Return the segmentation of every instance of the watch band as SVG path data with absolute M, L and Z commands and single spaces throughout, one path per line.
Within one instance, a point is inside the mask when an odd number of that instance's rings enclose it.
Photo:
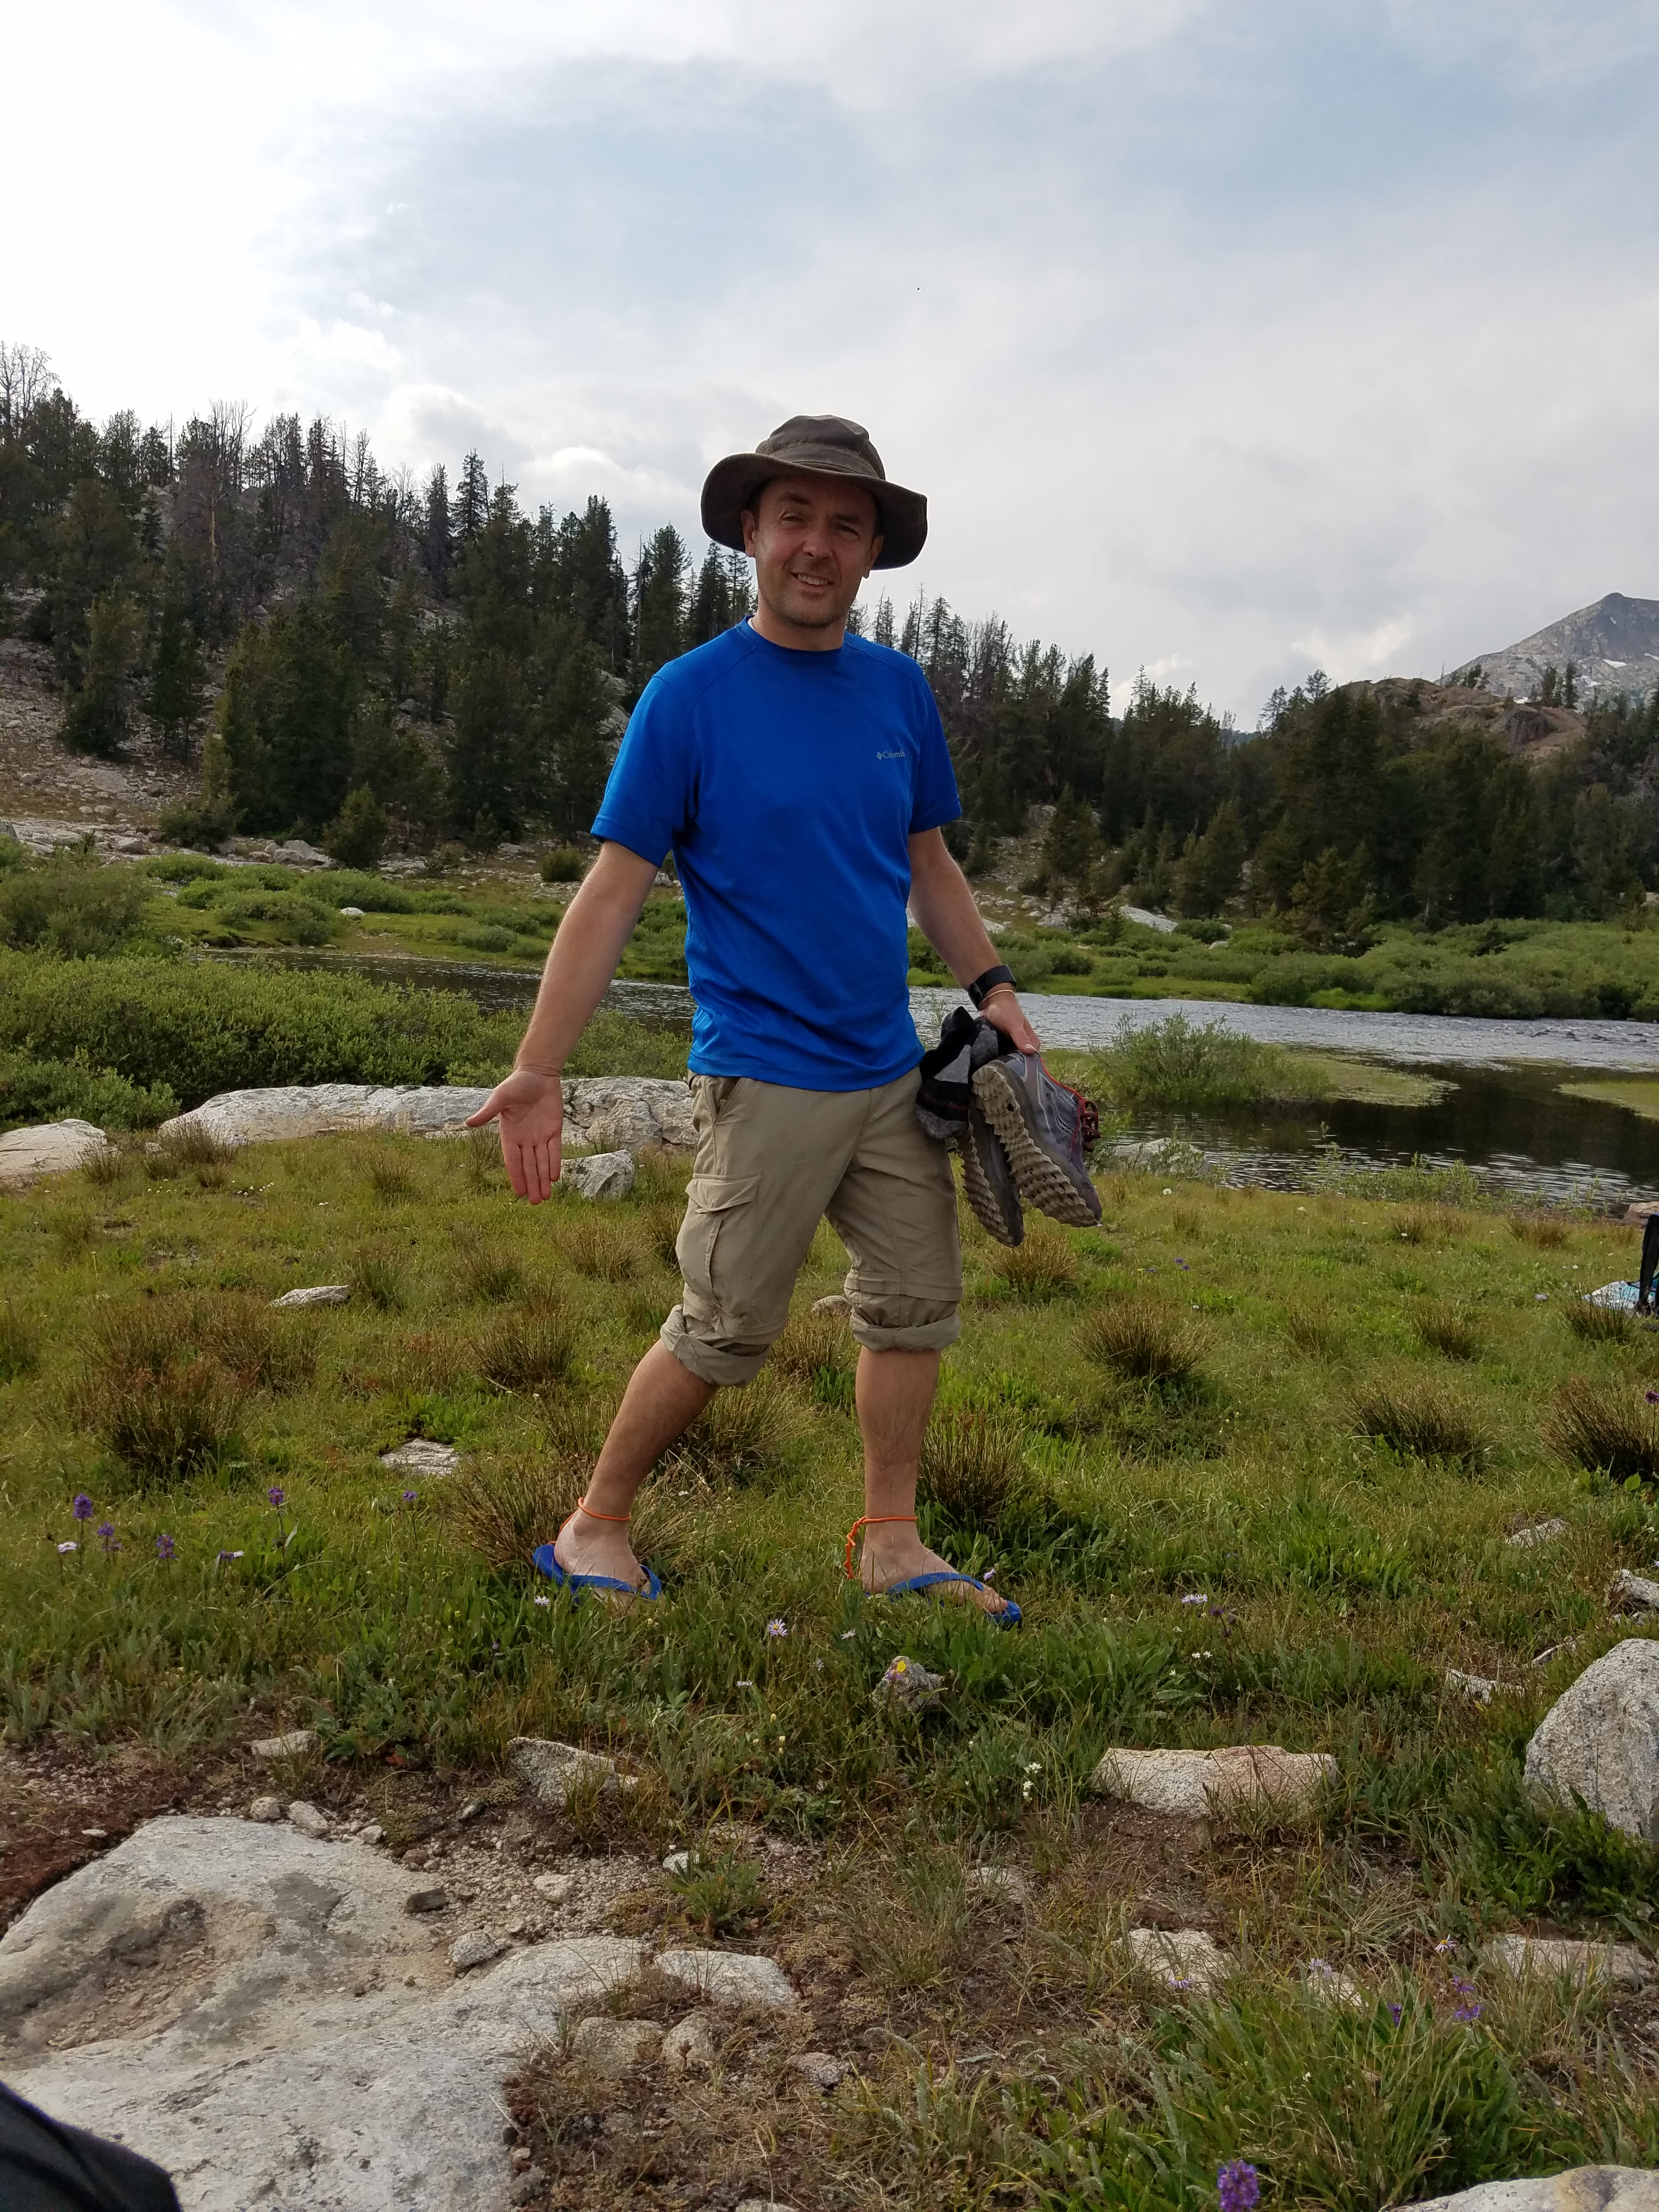
M 997 965 L 985 971 L 968 986 L 968 994 L 977 1009 L 995 988 L 1004 985 L 1013 987 L 1016 981 L 1012 970 L 1006 965 Z

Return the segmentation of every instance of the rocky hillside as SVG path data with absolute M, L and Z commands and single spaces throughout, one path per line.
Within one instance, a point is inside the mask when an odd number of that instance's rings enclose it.
M 1498 696 L 1523 701 L 1538 699 L 1543 690 L 1547 670 L 1553 668 L 1560 677 L 1571 661 L 1575 669 L 1578 698 L 1587 703 L 1597 690 L 1612 698 L 1623 692 L 1647 698 L 1659 685 L 1659 599 L 1638 599 L 1615 592 L 1506 647 L 1475 655 L 1459 672 L 1466 673 L 1478 665 L 1485 687 Z

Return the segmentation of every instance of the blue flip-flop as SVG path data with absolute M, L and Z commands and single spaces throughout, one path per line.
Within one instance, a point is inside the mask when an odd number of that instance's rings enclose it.
M 964 1572 L 955 1571 L 935 1571 L 907 1579 L 890 1586 L 882 1594 L 892 1600 L 906 1594 L 918 1593 L 946 1583 L 963 1583 L 987 1595 L 1002 1595 L 991 1590 L 988 1583 Z M 1015 1601 L 1004 1596 L 1000 1611 L 981 1610 L 984 1620 L 1000 1629 L 1012 1628 L 1021 1624 L 1022 1612 Z
M 586 1588 L 617 1592 L 625 1595 L 654 1601 L 662 1596 L 661 1583 L 648 1565 L 644 1567 L 647 1582 L 643 1589 L 613 1577 L 565 1571 L 556 1561 L 554 1545 L 549 1542 L 536 1548 L 531 1556 L 537 1570 L 557 1586 L 568 1590 L 574 1599 Z

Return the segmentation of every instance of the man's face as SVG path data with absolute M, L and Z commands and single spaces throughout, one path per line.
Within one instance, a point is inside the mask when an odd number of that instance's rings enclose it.
M 804 477 L 774 480 L 761 489 L 755 510 L 743 514 L 745 550 L 756 560 L 757 592 L 764 609 L 784 623 L 812 631 L 842 625 L 882 544 L 875 497 L 860 487 L 832 479 Z

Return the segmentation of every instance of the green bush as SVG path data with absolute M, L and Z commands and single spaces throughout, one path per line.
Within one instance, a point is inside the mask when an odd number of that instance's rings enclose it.
M 584 857 L 579 849 L 566 846 L 552 848 L 544 857 L 540 865 L 540 873 L 543 880 L 549 883 L 574 883 L 581 881 L 585 866 Z
M 190 851 L 164 854 L 139 862 L 137 872 L 167 883 L 191 884 L 203 880 L 216 881 L 231 877 L 235 872 L 221 862 L 197 852 Z
M 1105 1096 L 1126 1108 L 1154 1105 L 1196 1113 L 1254 1105 L 1291 1088 L 1285 1055 L 1279 1048 L 1228 1031 L 1218 1024 L 1194 1024 L 1179 1014 L 1163 1021 L 1121 1030 L 1112 1045 L 1092 1055 L 1085 1085 L 1091 1096 Z
M 24 1127 L 68 1118 L 82 1119 L 109 1130 L 150 1127 L 179 1111 L 177 1098 L 166 1084 L 145 1090 L 107 1069 L 94 1068 L 83 1060 L 36 1059 L 25 1053 L 0 1050 L 0 1128 Z
M 421 1085 L 494 1081 L 507 1071 L 525 1025 L 520 1013 L 485 1015 L 460 994 L 386 986 L 355 976 L 155 959 L 70 962 L 19 953 L 0 953 L 0 1048 L 112 1070 L 138 1087 L 168 1085 L 187 1108 L 221 1091 L 323 1081 Z M 687 1046 L 683 1034 L 644 1027 L 607 1008 L 595 1017 L 568 1062 L 569 1073 L 684 1074 Z
M 106 956 L 130 941 L 137 932 L 149 894 L 148 885 L 130 867 L 101 866 L 89 853 L 77 853 L 9 868 L 0 880 L 0 945 L 20 949 L 39 948 L 70 958 Z
M 387 831 L 386 816 L 368 785 L 362 785 L 349 793 L 337 818 L 325 836 L 326 848 L 337 860 L 356 868 L 373 868 L 378 864 L 385 846 Z

